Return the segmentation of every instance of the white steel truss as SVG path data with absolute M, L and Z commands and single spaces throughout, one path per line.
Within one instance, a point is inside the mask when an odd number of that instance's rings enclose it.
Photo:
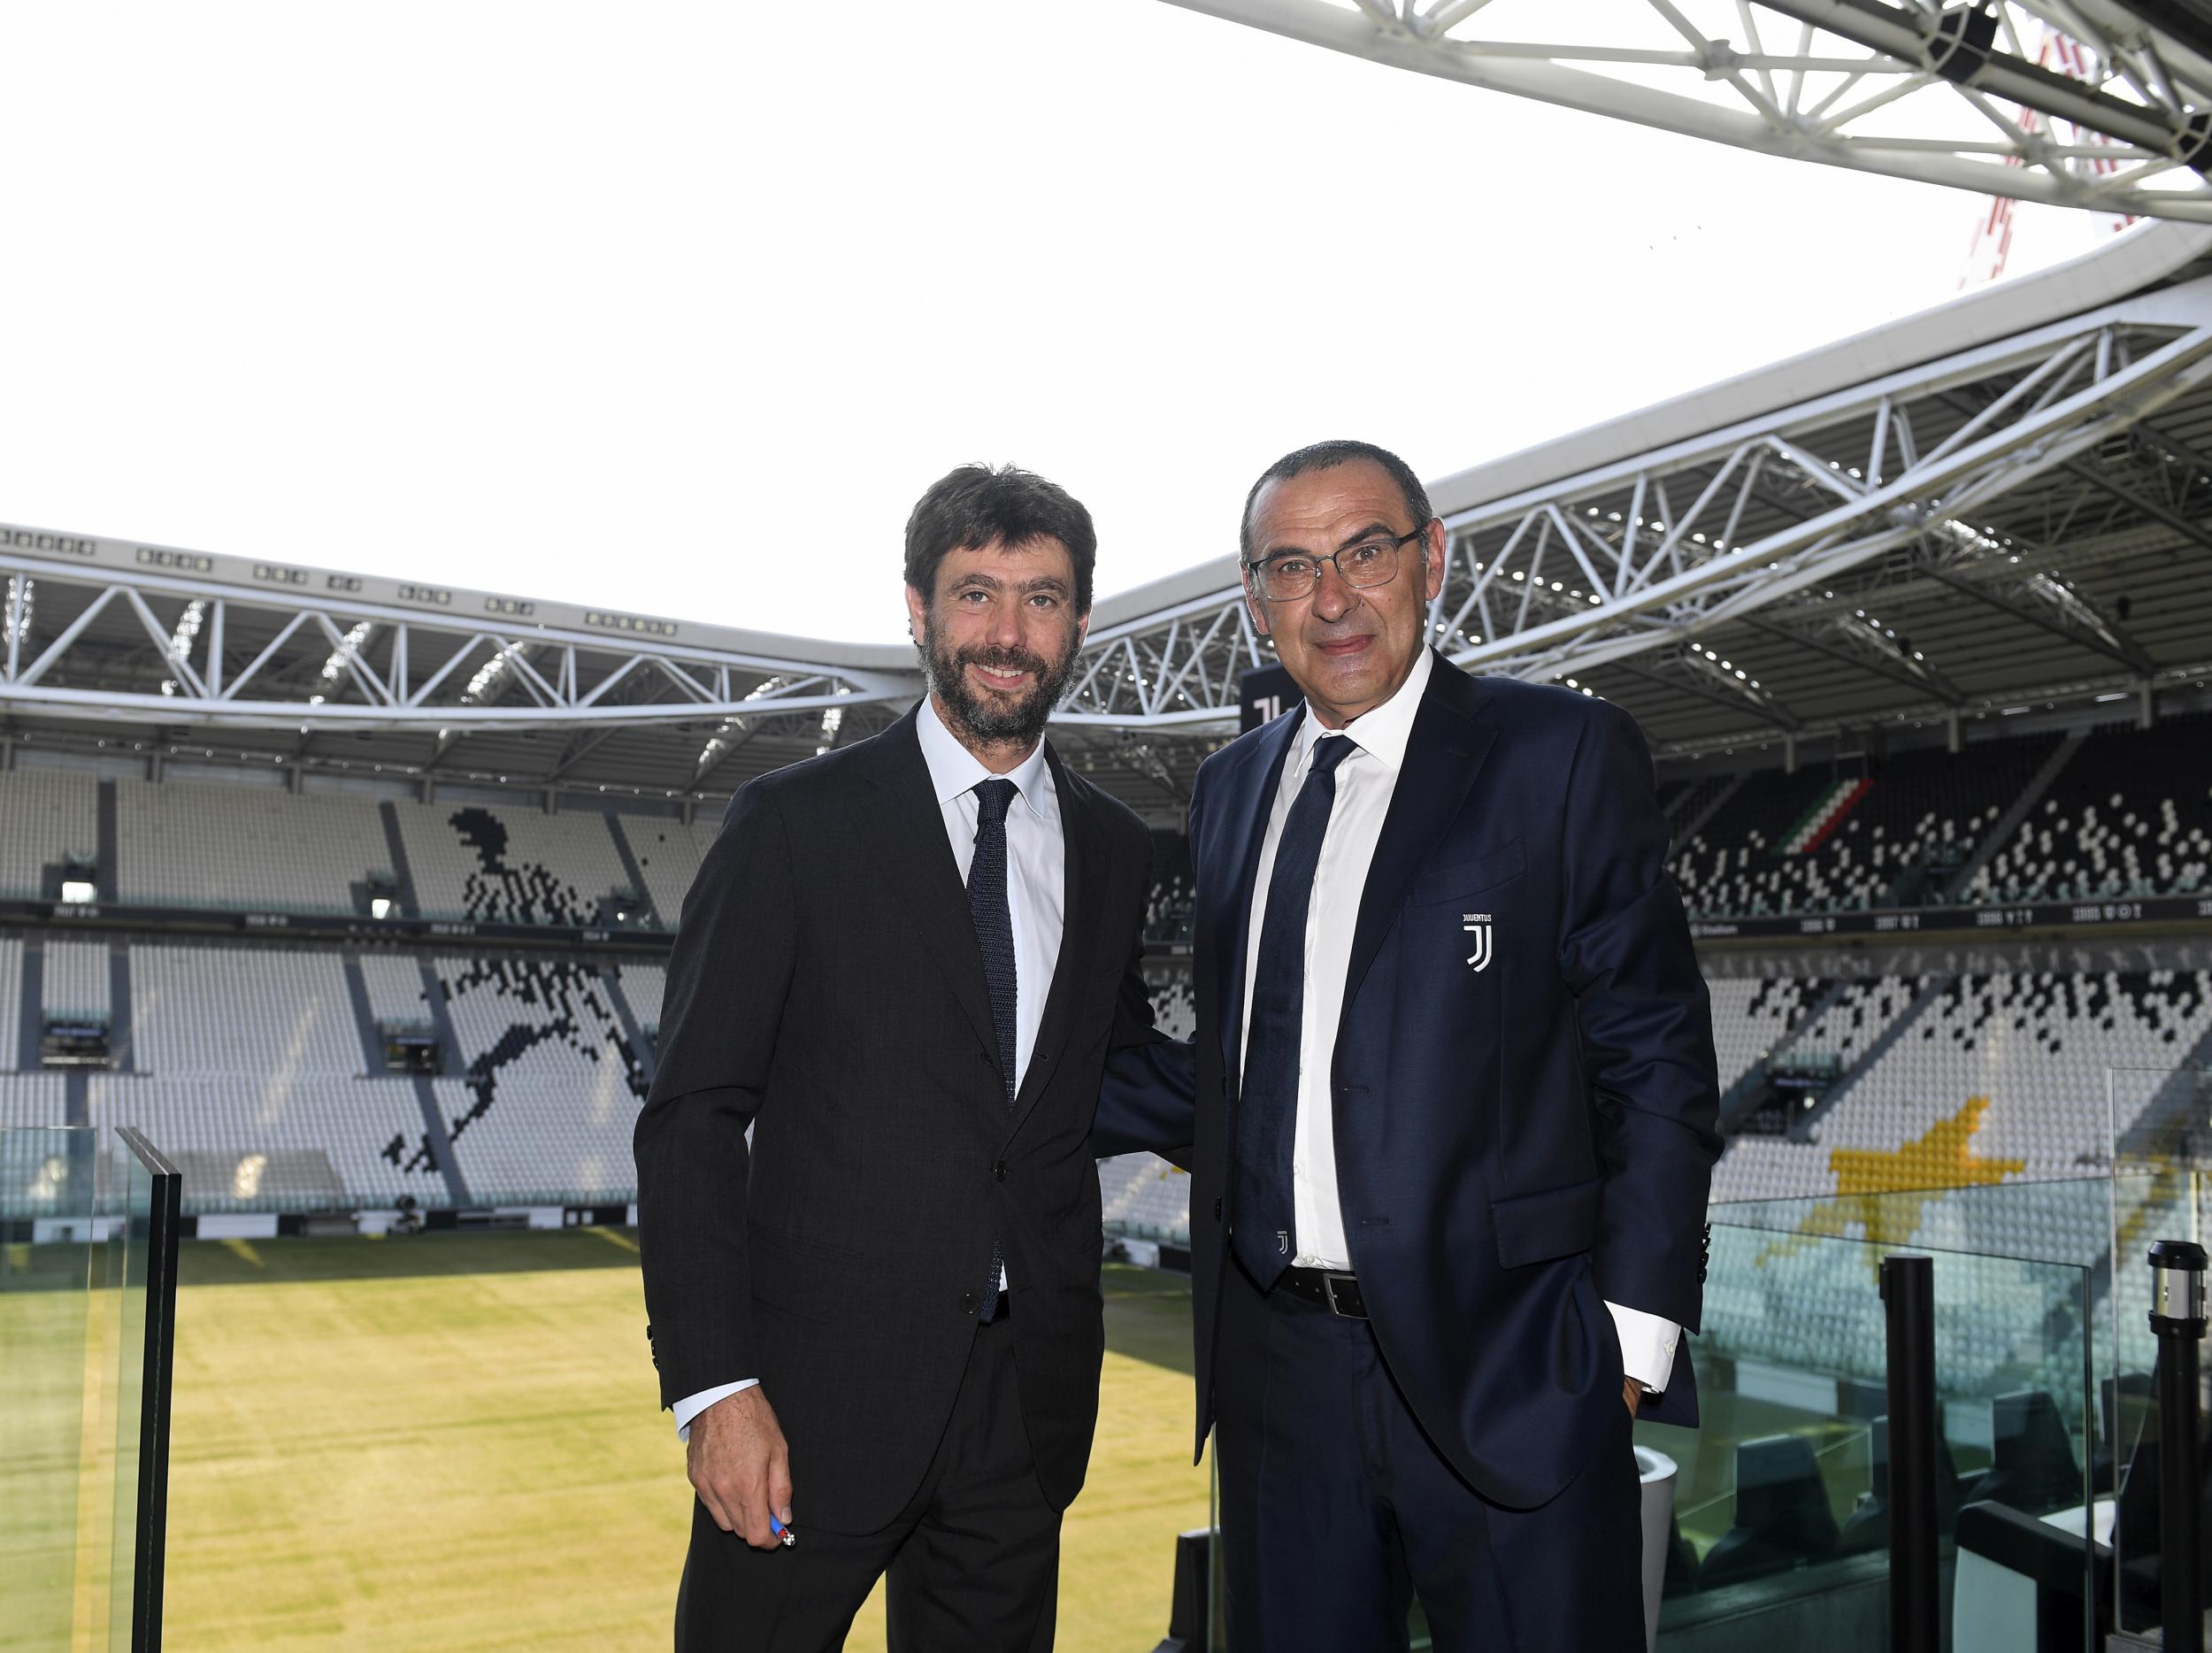
M 554 727 L 589 730 L 677 723 L 743 725 L 765 714 L 827 714 L 856 704 L 912 700 L 918 676 L 628 636 L 615 638 L 559 626 L 480 621 L 331 596 L 294 596 L 134 566 L 78 567 L 44 557 L 0 550 L 5 602 L 0 619 L 0 712 L 98 721 L 125 718 L 188 728 L 420 731 L 436 734 L 442 746 L 471 733 Z M 100 543 L 7 529 L 0 540 Z
M 1964 703 L 1939 670 L 1834 602 L 1830 587 L 1847 571 L 1946 582 L 2148 676 L 2152 662 L 2119 624 L 2038 565 L 2070 536 L 2084 497 L 2124 503 L 2136 519 L 2212 550 L 2200 490 L 2177 510 L 2102 449 L 2127 445 L 2162 406 L 2212 381 L 2212 280 L 2202 280 L 2001 341 L 1448 516 L 1448 576 L 1429 612 L 1435 643 L 1463 666 L 1571 685 L 1601 665 L 1687 689 L 1788 732 L 1798 720 L 1760 681 L 1701 641 L 1721 626 L 1748 626 L 1912 687 L 1936 706 Z M 1273 658 L 1226 566 L 1223 586 L 1094 634 L 1063 719 L 1078 724 L 1221 727 L 1235 719 L 1239 675 Z M 2188 454 L 2185 486 L 2212 488 L 2211 465 Z
M 1594 671 L 1623 696 L 1640 680 L 1791 734 L 1820 723 L 1739 659 L 1755 634 L 1910 690 L 1912 704 L 1957 711 L 1969 695 L 1879 619 L 1893 590 L 1945 588 L 1964 602 L 2079 646 L 2124 682 L 2150 679 L 2157 659 L 2069 574 L 2099 547 L 2144 537 L 2212 552 L 2212 457 L 2161 427 L 2161 409 L 2212 383 L 2212 277 L 2135 296 L 1706 432 L 1455 509 L 1447 514 L 1447 577 L 1428 618 L 1435 643 L 1462 665 L 1582 688 Z M 521 600 L 453 592 L 449 611 L 426 611 L 420 587 L 348 594 L 363 581 L 329 574 L 304 590 L 252 587 L 257 565 L 0 526 L 0 715 L 176 728 L 420 734 L 435 760 L 465 736 L 558 727 L 572 743 L 554 773 L 565 773 L 618 730 L 670 727 L 693 788 L 729 768 L 741 748 L 827 747 L 921 691 L 910 651 L 776 639 L 540 604 L 527 619 L 499 613 Z M 1068 726 L 1210 734 L 1236 721 L 1240 676 L 1273 659 L 1225 557 L 1166 602 L 1094 628 L 1057 720 Z
M 1623 0 L 1614 4 L 1515 0 L 1171 0 L 1192 10 L 1411 71 L 1768 154 L 2098 212 L 2212 222 L 2212 60 L 2205 36 L 2181 38 L 2146 19 L 2161 9 L 2105 0 Z

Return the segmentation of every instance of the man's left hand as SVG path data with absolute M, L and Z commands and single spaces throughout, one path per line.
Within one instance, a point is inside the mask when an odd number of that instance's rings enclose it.
M 1624 1402 L 1632 1418 L 1637 1417 L 1642 1392 L 1641 1385 L 1634 1379 L 1624 1377 L 1623 1392 Z

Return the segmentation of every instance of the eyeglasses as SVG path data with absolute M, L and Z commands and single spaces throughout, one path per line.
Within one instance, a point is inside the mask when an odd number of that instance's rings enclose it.
M 1263 598 L 1277 602 L 1296 601 L 1310 594 L 1318 585 L 1322 564 L 1333 564 L 1340 580 L 1351 588 L 1373 588 L 1387 583 L 1396 573 L 1400 550 L 1425 533 L 1425 525 L 1402 536 L 1365 540 L 1328 554 L 1287 552 L 1246 565 Z

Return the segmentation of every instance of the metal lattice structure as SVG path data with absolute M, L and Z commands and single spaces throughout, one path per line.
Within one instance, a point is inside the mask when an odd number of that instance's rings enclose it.
M 2202 595 L 2212 506 L 2212 281 L 2201 278 L 2107 304 L 1540 482 L 1443 509 L 1450 564 L 1429 616 L 1435 642 L 1457 663 L 1622 699 L 1675 750 L 1764 732 L 1796 737 L 1874 719 L 1946 719 L 2032 695 L 2124 691 L 2192 678 L 2212 667 L 2212 606 Z M 1237 675 L 1271 658 L 1225 557 L 1208 588 L 1098 632 L 1068 714 L 1071 722 L 1219 729 L 1234 713 Z
M 1648 0 L 1572 6 L 1524 0 L 1172 0 L 1186 8 L 1400 68 L 1765 154 L 2099 212 L 2212 223 L 2212 16 L 2183 0 Z
M 849 715 L 910 703 L 919 685 L 911 651 L 759 635 L 595 609 L 0 525 L 0 711 L 12 721 L 63 720 L 296 756 L 341 751 L 401 769 L 547 775 L 542 735 L 558 736 L 550 775 L 580 780 L 649 773 L 665 789 L 695 790 L 763 730 L 779 731 L 778 751 L 841 738 Z
M 2203 691 L 2212 658 L 2212 230 L 2169 223 L 2136 230 L 2098 253 L 1701 391 L 1432 482 L 1450 562 L 1428 620 L 1437 646 L 1468 668 L 1557 683 L 1625 703 L 1663 754 L 1820 739 L 1873 727 L 2001 716 L 2029 706 Z M 0 525 L 0 740 L 509 785 L 716 797 L 753 775 L 882 727 L 921 691 L 912 650 L 832 642 Z M 1073 764 L 1133 801 L 1172 812 L 1197 763 L 1236 727 L 1240 675 L 1273 659 L 1248 611 L 1231 556 L 1101 602 L 1055 738 Z

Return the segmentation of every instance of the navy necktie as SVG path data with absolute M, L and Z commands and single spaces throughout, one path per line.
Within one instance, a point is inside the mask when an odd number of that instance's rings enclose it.
M 1311 767 L 1286 818 L 1271 875 L 1257 957 L 1248 991 L 1251 1008 L 1235 1130 L 1231 1242 L 1233 1254 L 1263 1290 L 1270 1288 L 1292 1259 L 1295 1229 L 1293 1163 L 1301 1062 L 1306 939 L 1314 880 L 1335 796 L 1335 769 L 1356 748 L 1349 737 L 1324 737 L 1314 749 Z M 1315 1058 L 1326 1063 L 1331 1053 L 1320 1050 Z
M 1010 779 L 989 779 L 975 785 L 979 813 L 966 888 L 991 1003 L 999 1063 L 1010 1114 L 1017 1097 L 1017 961 L 1010 916 L 1005 819 L 1017 788 Z M 995 1234 L 979 1319 L 987 1325 L 995 1317 L 1003 1252 L 1001 1239 Z

